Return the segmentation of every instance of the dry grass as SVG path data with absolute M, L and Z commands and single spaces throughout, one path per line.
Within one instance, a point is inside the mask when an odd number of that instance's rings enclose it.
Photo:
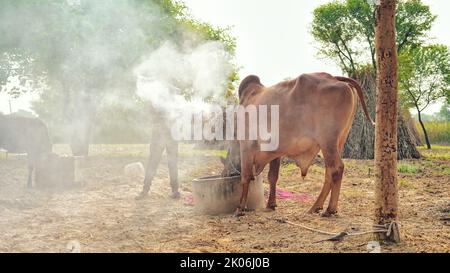
M 336 245 L 328 242 L 316 244 L 312 243 L 327 236 L 275 221 L 280 218 L 326 231 L 337 232 L 350 228 L 361 231 L 370 229 L 372 224 L 374 190 L 373 161 L 345 160 L 346 168 L 341 195 L 339 216 L 331 218 L 302 214 L 312 204 L 280 199 L 276 212 L 250 212 L 238 221 L 230 215 L 208 216 L 196 214 L 193 207 L 185 205 L 183 200 L 171 200 L 168 196 L 170 192 L 165 161 L 162 165 L 154 182 L 150 199 L 138 202 L 133 199 L 141 188 L 141 181 L 122 176 L 123 165 L 137 161 L 146 162 L 148 146 L 142 145 L 102 145 L 93 147 L 92 156 L 83 167 L 85 185 L 78 189 L 61 191 L 25 190 L 26 170 L 24 157 L 10 157 L 6 160 L 0 155 L 0 252 L 67 252 L 66 245 L 71 240 L 80 241 L 82 252 L 298 252 L 368 252 L 367 243 L 373 240 L 371 235 L 351 237 Z M 450 225 L 443 218 L 450 216 L 450 177 L 447 172 L 450 160 L 440 156 L 449 149 L 433 150 L 434 156 L 426 156 L 424 160 L 401 162 L 417 167 L 417 172 L 399 173 L 400 221 L 403 241 L 399 244 L 382 245 L 382 252 L 450 252 Z M 180 164 L 183 196 L 189 195 L 191 178 L 219 173 L 221 164 L 217 158 L 221 151 L 201 152 L 184 145 L 181 150 L 182 159 Z M 283 165 L 279 183 L 279 187 L 298 193 L 305 193 L 315 198 L 321 189 L 324 171 L 319 162 L 312 167 L 304 181 L 295 165 Z M 62 152 L 68 148 L 58 146 L 58 151 Z

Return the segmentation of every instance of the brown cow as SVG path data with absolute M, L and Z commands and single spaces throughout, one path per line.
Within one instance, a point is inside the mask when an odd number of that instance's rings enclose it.
M 35 118 L 28 118 L 16 116 L 8 116 L 0 114 L 0 147 L 11 153 L 27 153 L 28 159 L 28 181 L 27 183 L 28 187 L 32 187 L 32 175 L 38 161 L 39 160 L 45 160 L 52 152 L 52 146 L 46 125 L 39 119 Z
M 267 208 L 276 209 L 276 185 L 278 178 L 281 157 L 286 156 L 294 159 L 301 170 L 303 178 L 305 177 L 310 166 L 320 150 L 322 151 L 326 168 L 324 185 L 316 201 L 309 212 L 313 214 L 322 210 L 325 200 L 331 190 L 331 196 L 328 207 L 322 216 L 329 216 L 337 213 L 338 202 L 344 165 L 341 159 L 341 154 L 356 112 L 358 96 L 368 121 L 374 124 L 368 113 L 360 85 L 352 79 L 343 77 L 335 77 L 326 73 L 315 73 L 311 74 L 304 74 L 293 80 L 283 82 L 271 87 L 264 87 L 257 76 L 248 76 L 241 83 L 239 89 L 240 102 L 241 106 L 256 105 L 279 105 L 279 147 L 274 151 L 268 152 L 260 150 L 261 140 L 240 140 L 241 174 L 243 189 L 240 205 L 236 211 L 237 216 L 242 215 L 246 205 L 249 183 L 262 172 L 266 165 L 270 163 L 268 178 L 270 185 L 270 191 Z

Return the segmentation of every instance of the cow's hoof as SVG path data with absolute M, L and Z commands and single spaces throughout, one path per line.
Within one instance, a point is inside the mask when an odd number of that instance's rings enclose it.
M 181 196 L 179 192 L 177 191 L 178 192 L 174 192 L 171 194 L 171 198 L 174 199 L 179 199 Z
M 313 207 L 306 213 L 311 214 L 316 214 L 320 213 L 323 209 L 324 208 L 318 207 L 319 208 Z
M 272 212 L 276 210 L 277 205 L 275 204 L 268 204 L 266 207 L 265 211 L 270 212 Z
M 149 197 L 148 193 L 141 192 L 138 196 L 135 197 L 135 201 L 136 199 L 137 201 L 147 199 Z
M 238 218 L 245 215 L 245 211 L 240 208 L 237 208 L 234 214 L 234 217 Z
M 337 211 L 332 211 L 327 209 L 324 213 L 321 214 L 322 217 L 331 217 L 337 215 Z

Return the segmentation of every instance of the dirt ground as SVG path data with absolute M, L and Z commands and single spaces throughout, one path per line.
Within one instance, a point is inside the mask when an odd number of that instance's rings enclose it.
M 194 150 L 190 145 L 183 145 L 181 153 L 180 175 L 182 182 L 182 198 L 176 201 L 169 198 L 170 189 L 166 161 L 162 164 L 153 185 L 150 198 L 140 201 L 134 199 L 142 187 L 142 181 L 123 175 L 123 168 L 126 164 L 139 161 L 147 163 L 147 145 L 94 145 L 89 159 L 80 167 L 84 178 L 83 186 L 73 189 L 38 190 L 26 188 L 26 160 L 24 156 L 13 156 L 0 153 L 0 252 L 69 252 L 68 243 L 72 241 L 80 242 L 81 252 L 370 252 L 373 235 L 350 236 L 337 245 L 331 242 L 314 243 L 328 236 L 276 220 L 281 219 L 313 228 L 336 233 L 346 230 L 357 232 L 370 230 L 372 223 L 374 192 L 373 161 L 345 160 L 346 169 L 341 192 L 339 216 L 329 218 L 303 214 L 314 201 L 278 200 L 278 209 L 274 212 L 257 211 L 248 213 L 238 220 L 230 215 L 212 216 L 198 215 L 192 206 L 186 204 L 193 178 L 217 174 L 221 167 L 218 157 L 221 152 Z M 398 244 L 381 244 L 381 252 L 450 252 L 450 147 L 442 147 L 432 152 L 424 152 L 425 160 L 401 162 L 400 185 L 400 218 L 402 242 Z M 302 181 L 299 170 L 292 164 L 283 165 L 278 187 L 292 192 L 310 195 L 312 200 L 319 194 L 323 181 L 324 169 L 320 162 L 312 166 L 306 179 Z M 56 146 L 57 153 L 68 153 L 66 146 Z

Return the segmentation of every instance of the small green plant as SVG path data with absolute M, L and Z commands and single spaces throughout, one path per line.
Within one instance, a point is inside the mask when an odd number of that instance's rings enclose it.
M 418 168 L 416 166 L 409 164 L 399 164 L 397 168 L 398 172 L 401 173 L 405 173 L 414 174 L 418 172 Z
M 428 150 L 424 149 L 421 147 L 419 147 L 419 149 L 421 152 L 421 153 L 425 159 L 430 159 L 445 160 L 449 160 L 450 158 L 450 150 L 448 149 L 450 146 L 433 146 L 432 150 Z
M 399 179 L 399 187 L 402 188 L 413 188 L 413 184 L 408 180 L 404 179 Z
M 288 163 L 286 166 L 285 170 L 288 171 L 293 171 L 299 168 L 298 167 L 295 163 Z
M 450 175 L 450 167 L 448 166 L 443 166 L 442 169 L 441 174 L 446 175 Z

